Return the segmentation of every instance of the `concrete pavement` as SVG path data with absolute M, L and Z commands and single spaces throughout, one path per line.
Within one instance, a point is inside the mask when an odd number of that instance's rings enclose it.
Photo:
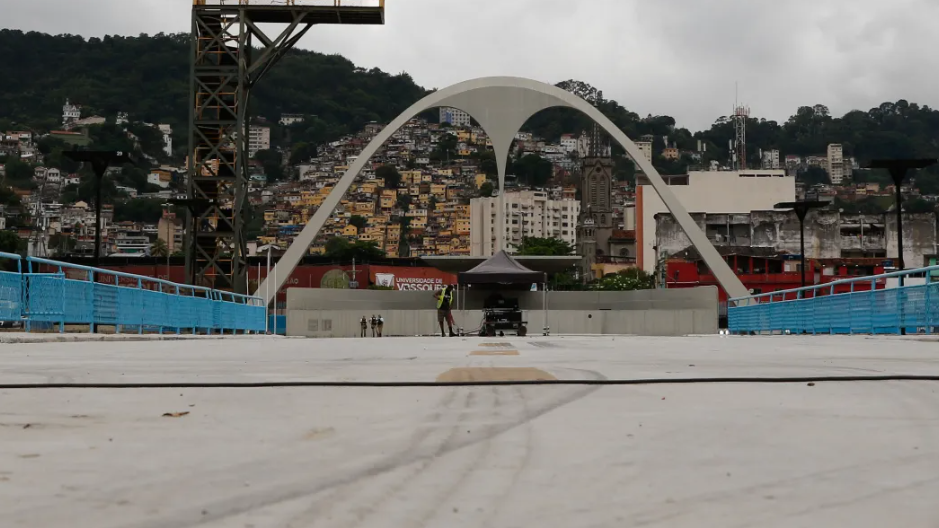
M 537 386 L 393 388 L 115 389 L 0 390 L 0 527 L 203 527 L 624 526 L 936 526 L 939 508 L 939 382 L 828 382 L 775 385 Z M 222 381 L 421 381 L 545 376 L 588 379 L 645 377 L 939 374 L 939 342 L 928 338 L 814 337 L 707 337 L 673 338 L 608 337 L 458 338 L 328 340 L 252 339 L 163 342 L 40 343 L 0 346 L 0 383 Z

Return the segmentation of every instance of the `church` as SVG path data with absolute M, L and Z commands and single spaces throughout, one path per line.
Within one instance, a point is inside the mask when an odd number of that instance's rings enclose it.
M 635 256 L 629 254 L 628 247 L 634 246 L 634 234 L 631 236 L 619 226 L 614 209 L 614 165 L 610 146 L 598 126 L 594 125 L 591 132 L 587 137 L 581 157 L 581 203 L 577 229 L 576 254 L 583 257 L 581 268 L 582 276 L 588 280 L 602 275 L 604 266 L 597 266 L 602 263 L 611 263 L 611 256 L 617 261 L 629 259 Z

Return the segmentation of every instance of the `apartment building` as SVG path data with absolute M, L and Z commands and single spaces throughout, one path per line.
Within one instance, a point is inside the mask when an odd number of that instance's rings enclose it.
M 841 144 L 829 144 L 827 148 L 827 164 L 826 168 L 830 178 L 831 183 L 834 185 L 840 185 L 845 177 L 843 149 Z
M 513 252 L 515 246 L 521 243 L 522 237 L 547 237 L 561 239 L 574 246 L 576 242 L 576 233 L 577 219 L 580 213 L 580 203 L 575 200 L 552 200 L 545 191 L 519 191 L 505 194 L 505 208 L 507 251 Z M 475 256 L 491 256 L 499 246 L 498 241 L 498 197 L 472 199 L 470 205 L 470 255 Z
M 249 157 L 253 158 L 259 150 L 269 150 L 271 145 L 270 140 L 270 128 L 265 126 L 261 126 L 251 125 L 249 131 Z
M 471 116 L 466 112 L 455 108 L 445 107 L 441 107 L 439 110 L 439 115 L 440 117 L 439 122 L 442 124 L 447 123 L 455 127 L 471 127 Z

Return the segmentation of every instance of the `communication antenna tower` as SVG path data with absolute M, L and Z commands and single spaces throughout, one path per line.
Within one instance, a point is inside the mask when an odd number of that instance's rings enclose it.
M 735 135 L 734 146 L 735 169 L 744 171 L 747 167 L 746 144 L 746 123 L 750 113 L 749 107 L 741 106 L 736 106 L 733 113 Z
M 736 90 L 735 88 L 735 102 L 733 116 L 735 136 L 733 144 L 732 163 L 734 170 L 745 170 L 747 167 L 746 144 L 746 123 L 750 114 L 750 108 L 737 103 Z

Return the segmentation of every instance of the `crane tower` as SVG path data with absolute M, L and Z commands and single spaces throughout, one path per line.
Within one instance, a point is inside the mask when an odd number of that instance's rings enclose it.
M 287 0 L 275 3 L 270 0 L 193 0 L 191 24 L 191 71 L 190 128 L 188 148 L 188 199 L 176 201 L 187 208 L 187 240 L 186 263 L 188 280 L 193 284 L 241 292 L 246 289 L 246 245 L 244 222 L 248 177 L 249 127 L 250 121 L 249 104 L 251 90 L 278 61 L 316 24 L 384 25 L 384 0 Z M 266 33 L 275 27 L 279 33 Z

